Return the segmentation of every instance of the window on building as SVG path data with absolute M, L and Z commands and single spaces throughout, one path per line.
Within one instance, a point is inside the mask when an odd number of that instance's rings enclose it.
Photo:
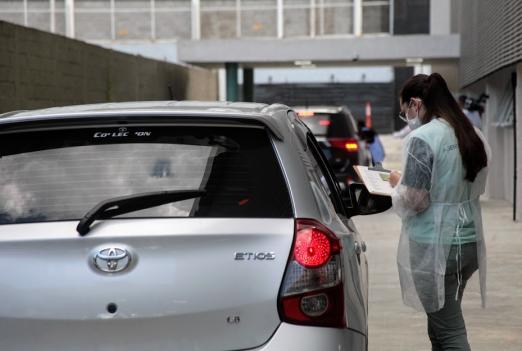
M 372 0 L 363 0 L 362 5 L 362 34 L 379 33 L 390 33 L 390 1 Z
M 354 30 L 354 5 L 353 0 L 323 0 L 319 2 L 318 21 L 319 35 L 325 35 L 353 34 Z
M 200 13 L 201 17 L 200 21 L 201 25 L 201 39 L 224 39 L 238 37 L 237 23 L 238 25 L 238 15 L 237 0 L 201 0 L 200 5 L 201 6 Z
M 241 0 L 240 4 L 241 8 L 240 25 L 240 36 L 245 37 L 277 37 L 277 0 Z

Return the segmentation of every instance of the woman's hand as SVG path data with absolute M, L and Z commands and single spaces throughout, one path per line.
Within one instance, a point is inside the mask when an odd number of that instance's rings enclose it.
M 393 188 L 396 187 L 399 182 L 401 177 L 401 173 L 398 171 L 391 171 L 389 179 L 389 182 L 390 184 Z

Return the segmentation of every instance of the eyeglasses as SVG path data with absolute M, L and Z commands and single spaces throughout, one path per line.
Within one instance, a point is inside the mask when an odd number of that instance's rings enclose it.
M 401 111 L 398 117 L 405 122 L 408 123 L 408 119 L 405 112 Z M 423 101 L 417 98 L 411 98 L 407 108 L 410 109 L 412 107 L 412 103 L 415 102 L 419 102 Z
M 405 122 L 408 123 L 408 118 L 407 120 L 406 113 L 402 111 L 400 112 L 398 117 Z

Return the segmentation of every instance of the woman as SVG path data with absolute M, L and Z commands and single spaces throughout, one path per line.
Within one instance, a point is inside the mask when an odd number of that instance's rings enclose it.
M 485 304 L 485 293 L 486 259 L 479 196 L 484 193 L 490 149 L 481 132 L 472 126 L 451 94 L 444 79 L 438 74 L 416 75 L 406 82 L 400 94 L 401 114 L 412 130 L 406 142 L 403 156 L 404 166 L 402 173 L 392 172 L 390 182 L 394 188 L 393 205 L 402 220 L 402 230 L 397 258 L 403 299 L 405 304 L 426 312 L 428 319 L 428 332 L 432 345 L 432 350 L 470 350 L 461 308 L 461 301 L 466 282 L 478 268 L 479 273 L 483 307 Z

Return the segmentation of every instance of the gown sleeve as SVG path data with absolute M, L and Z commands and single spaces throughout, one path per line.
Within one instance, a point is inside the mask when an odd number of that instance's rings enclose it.
M 406 146 L 404 169 L 399 183 L 395 188 L 392 197 L 393 208 L 398 215 L 402 218 L 406 218 L 417 214 L 428 208 L 430 202 L 429 195 L 431 184 L 434 157 L 433 152 L 428 144 L 420 138 L 411 137 Z

